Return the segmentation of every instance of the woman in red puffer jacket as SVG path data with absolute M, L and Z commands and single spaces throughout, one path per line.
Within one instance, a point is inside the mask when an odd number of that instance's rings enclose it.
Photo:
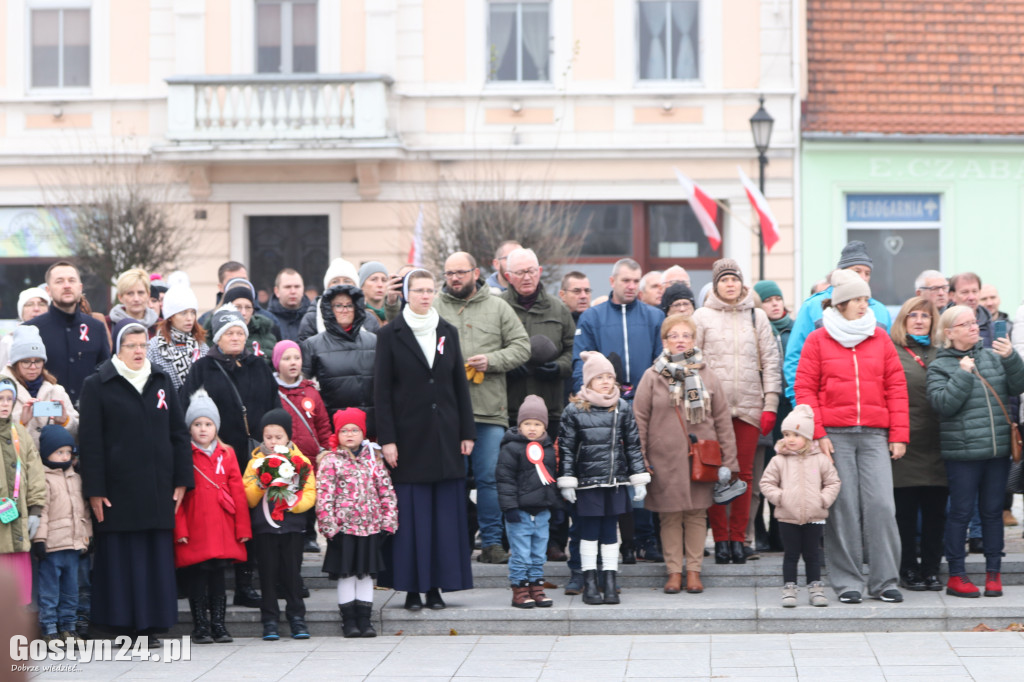
M 895 461 L 904 455 L 909 437 L 909 411 L 906 381 L 896 350 L 885 330 L 878 327 L 869 305 L 870 290 L 866 281 L 854 272 L 839 270 L 832 274 L 833 297 L 823 302 L 822 327 L 809 334 L 802 350 L 794 386 L 797 403 L 810 406 L 815 412 L 815 435 L 822 451 L 832 456 L 843 484 L 826 528 L 825 545 L 831 583 L 841 603 L 860 603 L 865 588 L 870 597 L 888 602 L 900 602 L 904 599 L 897 588 L 900 551 L 900 541 L 896 523 L 890 457 Z M 862 566 L 866 558 L 870 558 L 869 576 L 863 576 Z

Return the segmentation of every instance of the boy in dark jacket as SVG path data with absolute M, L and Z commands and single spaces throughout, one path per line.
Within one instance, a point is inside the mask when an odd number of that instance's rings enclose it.
M 505 518 L 506 530 L 510 545 L 509 576 L 513 592 L 512 606 L 517 608 L 550 607 L 553 603 L 544 593 L 543 566 L 546 558 L 551 510 L 561 504 L 554 476 L 557 471 L 557 458 L 552 440 L 546 432 L 548 425 L 548 410 L 543 400 L 538 395 L 527 395 L 518 411 L 519 426 L 507 431 L 502 440 L 495 473 L 499 503 Z

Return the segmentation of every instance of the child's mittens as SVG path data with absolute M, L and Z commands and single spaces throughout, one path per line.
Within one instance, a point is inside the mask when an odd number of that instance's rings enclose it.
M 39 561 L 41 561 L 47 557 L 47 546 L 45 541 L 32 542 L 31 551 L 32 555 Z
M 575 504 L 577 497 L 575 488 L 562 488 L 561 491 L 562 496 L 567 502 L 571 504 Z
M 728 467 L 724 466 L 720 466 L 718 470 L 718 481 L 723 485 L 727 485 L 730 481 L 732 476 L 732 472 Z
M 40 516 L 35 514 L 28 516 L 27 523 L 27 527 L 29 535 L 30 540 L 34 539 L 35 536 L 38 531 L 40 524 Z
M 505 521 L 509 523 L 519 523 L 523 521 L 523 511 L 517 508 L 515 509 L 510 509 L 505 511 L 504 514 Z
M 647 492 L 647 488 L 646 484 L 638 484 L 633 486 L 634 488 L 634 494 L 633 498 L 632 498 L 634 502 L 642 502 L 646 498 Z

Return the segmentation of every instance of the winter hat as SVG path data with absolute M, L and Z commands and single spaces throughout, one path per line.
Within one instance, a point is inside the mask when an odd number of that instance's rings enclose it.
M 558 350 L 553 341 L 549 338 L 541 334 L 530 336 L 531 353 L 528 364 L 533 365 L 542 365 L 557 359 L 559 355 Z
M 114 343 L 114 355 L 118 354 L 121 347 L 123 337 L 129 332 L 134 333 L 141 332 L 146 333 L 148 339 L 148 331 L 145 325 L 137 320 L 130 318 L 124 318 L 115 325 L 112 331 L 112 335 Z
M 694 296 L 691 288 L 682 282 L 678 282 L 672 284 L 664 291 L 660 305 L 660 309 L 667 315 L 672 304 L 678 300 L 688 300 L 696 307 Z
M 615 376 L 615 370 L 612 364 L 604 355 L 597 351 L 582 351 L 580 357 L 584 363 L 582 372 L 583 376 L 583 386 L 587 387 L 594 378 L 600 374 L 605 373 L 609 373 Z
M 276 408 L 265 413 L 261 421 L 260 428 L 261 435 L 268 425 L 276 425 L 282 427 L 290 441 L 292 437 L 292 418 L 284 409 Z
M 192 394 L 188 408 L 185 415 L 185 423 L 189 428 L 195 420 L 201 417 L 205 417 L 211 420 L 219 433 L 221 422 L 219 409 L 205 389 L 200 388 Z
M 244 286 L 236 286 L 230 289 L 226 289 L 222 299 L 222 304 L 231 303 L 239 298 L 244 298 L 255 304 L 255 298 L 251 289 Z
M 411 275 L 422 272 L 428 274 L 433 279 L 432 273 L 422 268 L 417 268 L 410 271 L 403 277 L 403 300 L 408 301 L 409 299 L 409 287 L 412 280 Z
M 366 432 L 366 414 L 363 410 L 356 408 L 346 408 L 336 411 L 333 417 L 333 424 L 335 433 L 339 432 L 342 427 L 351 424 L 359 427 L 365 436 Z
M 169 288 L 181 285 L 190 288 L 191 286 L 190 279 L 187 273 L 180 270 L 176 270 L 167 277 L 166 281 Z
M 16 311 L 17 315 L 19 321 L 23 321 L 23 309 L 28 302 L 34 298 L 40 298 L 45 302 L 47 306 L 51 304 L 51 298 L 47 292 L 40 287 L 34 287 L 24 290 L 19 294 Z
M 211 322 L 213 333 L 213 343 L 216 344 L 227 329 L 234 326 L 239 327 L 245 331 L 246 337 L 248 337 L 248 329 L 240 313 L 232 305 L 227 305 L 214 311 Z
M 161 293 L 165 294 L 170 287 L 160 274 L 152 273 L 150 276 L 150 291 L 151 297 L 155 297 Z
M 788 431 L 796 433 L 809 440 L 813 439 L 815 427 L 813 410 L 810 406 L 802 404 L 796 406 L 782 422 L 781 429 L 784 432 Z
M 353 264 L 343 258 L 335 258 L 330 264 L 324 276 L 324 290 L 328 289 L 330 281 L 338 277 L 345 277 L 356 283 L 360 281 L 359 274 Z
M 45 362 L 47 358 L 46 349 L 40 335 L 39 328 L 30 324 L 15 327 L 11 335 L 12 341 L 9 356 L 9 364 L 13 365 L 21 360 L 32 358 L 40 358 Z
M 255 300 L 256 296 L 256 292 L 252 283 L 247 279 L 238 277 L 240 278 L 233 278 L 227 281 L 223 290 L 225 294 L 234 288 L 239 287 L 244 287 L 248 288 L 252 295 L 252 300 Z
M 274 346 L 272 354 L 272 364 L 275 370 L 278 370 L 281 359 L 284 353 L 288 350 L 293 348 L 301 351 L 300 346 L 294 341 L 285 339 L 279 342 Z
M 742 274 L 739 265 L 734 259 L 728 258 L 723 258 L 714 262 L 712 269 L 712 283 L 716 286 L 721 278 L 727 275 L 733 275 L 742 281 Z
M 5 377 L 0 379 L 0 393 L 3 393 L 5 391 L 10 391 L 16 400 L 18 395 L 17 388 L 11 379 Z
M 381 263 L 377 261 L 368 261 L 361 266 L 358 271 L 358 285 L 361 288 L 367 279 L 374 274 L 379 273 L 383 273 L 386 277 L 388 274 L 387 268 Z
M 833 288 L 831 299 L 833 306 L 861 296 L 866 296 L 870 297 L 871 293 L 868 283 L 864 281 L 862 277 L 854 272 L 840 269 L 833 272 L 831 279 L 831 284 Z
M 61 447 L 70 446 L 74 451 L 75 443 L 74 437 L 62 426 L 55 424 L 49 424 L 40 431 L 39 438 L 39 454 L 44 464 L 53 468 L 67 468 L 64 466 L 60 466 L 49 463 L 48 457 Z
M 542 397 L 532 394 L 526 397 L 519 408 L 517 419 L 519 424 L 528 419 L 532 419 L 540 421 L 544 426 L 546 430 L 548 426 L 548 411 Z
M 162 313 L 165 320 L 170 318 L 174 315 L 191 309 L 198 312 L 198 300 L 192 289 L 185 285 L 175 285 L 169 287 L 162 302 Z
M 864 242 L 855 240 L 850 242 L 842 249 L 841 256 L 837 264 L 837 269 L 845 269 L 857 265 L 864 265 L 873 269 L 873 261 L 866 251 L 866 246 Z
M 754 284 L 754 289 L 760 298 L 762 302 L 769 298 L 776 296 L 782 298 L 782 292 L 777 283 L 771 280 L 764 280 Z

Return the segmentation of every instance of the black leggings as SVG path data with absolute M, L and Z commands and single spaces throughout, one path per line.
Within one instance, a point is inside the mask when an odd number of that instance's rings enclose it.
M 580 539 L 586 541 L 599 541 L 600 544 L 614 544 L 618 543 L 617 526 L 619 516 L 612 516 L 581 516 L 577 517 L 580 527 Z
M 191 600 L 200 599 L 208 596 L 212 598 L 225 595 L 225 568 L 219 565 L 209 566 L 204 562 L 196 565 L 189 566 L 184 569 L 188 586 L 188 595 Z
M 797 583 L 797 567 L 800 556 L 803 555 L 807 584 L 821 580 L 821 545 L 825 524 L 808 524 L 798 525 L 779 521 L 779 531 L 784 549 L 783 569 L 784 583 Z

